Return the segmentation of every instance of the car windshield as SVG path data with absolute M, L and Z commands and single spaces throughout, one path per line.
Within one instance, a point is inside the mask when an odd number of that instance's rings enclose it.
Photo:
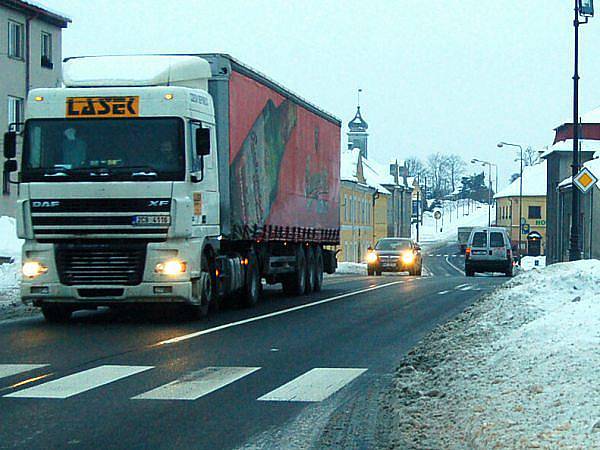
M 397 251 L 406 250 L 411 248 L 411 240 L 389 240 L 387 239 L 379 241 L 376 245 L 376 250 L 384 250 Z
M 183 180 L 185 171 L 183 122 L 176 118 L 133 118 L 129 119 L 59 119 L 29 120 L 25 125 L 22 176 L 24 181 L 48 181 L 69 179 L 69 181 L 88 180 L 98 181 L 115 179 L 140 180 Z

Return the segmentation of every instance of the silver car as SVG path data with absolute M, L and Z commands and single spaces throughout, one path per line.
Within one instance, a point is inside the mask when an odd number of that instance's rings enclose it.
M 500 272 L 512 278 L 513 274 L 513 254 L 511 246 L 511 242 L 506 229 L 499 227 L 479 227 L 473 229 L 470 234 L 465 253 L 465 273 L 469 278 L 478 272 Z

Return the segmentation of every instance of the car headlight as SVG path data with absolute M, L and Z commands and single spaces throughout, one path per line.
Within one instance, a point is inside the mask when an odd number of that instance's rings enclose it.
M 412 264 L 414 260 L 415 257 L 413 253 L 411 252 L 406 252 L 402 254 L 402 260 L 404 264 Z
M 158 263 L 155 267 L 155 272 L 161 274 L 173 276 L 178 274 L 185 273 L 187 269 L 187 264 L 180 260 L 176 259 L 172 259 L 162 263 Z
M 31 279 L 43 274 L 48 271 L 48 267 L 37 261 L 26 261 L 22 266 L 22 273 L 24 277 Z
M 373 252 L 369 252 L 368 254 L 367 252 L 366 259 L 367 263 L 372 264 L 377 262 L 378 258 L 377 253 Z

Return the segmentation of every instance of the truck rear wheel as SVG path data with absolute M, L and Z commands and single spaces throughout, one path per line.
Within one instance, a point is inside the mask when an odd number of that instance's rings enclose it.
M 313 250 L 310 246 L 305 247 L 305 251 L 306 267 L 305 274 L 306 278 L 305 285 L 305 294 L 309 294 L 313 292 L 315 284 L 315 271 L 316 273 L 315 265 L 316 267 L 315 256 Z
M 248 261 L 243 292 L 242 300 L 245 307 L 254 307 L 259 301 L 260 297 L 261 285 L 260 274 L 258 265 L 258 261 L 253 251 L 247 257 Z
M 291 295 L 303 295 L 305 291 L 306 273 L 306 261 L 304 251 L 302 246 L 297 246 L 295 254 L 296 270 L 292 273 L 283 278 L 282 282 L 284 293 Z
M 314 247 L 315 263 L 314 267 L 315 277 L 315 281 L 313 289 L 316 292 L 320 292 L 322 288 L 323 282 L 323 276 L 324 268 L 323 255 L 320 247 Z
M 72 315 L 73 310 L 67 306 L 57 305 L 42 305 L 42 311 L 43 315 L 46 321 L 52 323 L 63 323 L 68 322 Z

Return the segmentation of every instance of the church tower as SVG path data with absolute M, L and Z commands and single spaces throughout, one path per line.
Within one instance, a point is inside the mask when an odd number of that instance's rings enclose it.
M 360 153 L 363 158 L 367 159 L 368 155 L 367 148 L 368 132 L 367 134 L 368 125 L 366 121 L 362 118 L 360 110 L 360 93 L 363 89 L 358 89 L 358 97 L 357 110 L 355 116 L 348 124 L 349 132 L 347 133 L 348 141 L 348 149 L 358 148 L 360 149 Z

